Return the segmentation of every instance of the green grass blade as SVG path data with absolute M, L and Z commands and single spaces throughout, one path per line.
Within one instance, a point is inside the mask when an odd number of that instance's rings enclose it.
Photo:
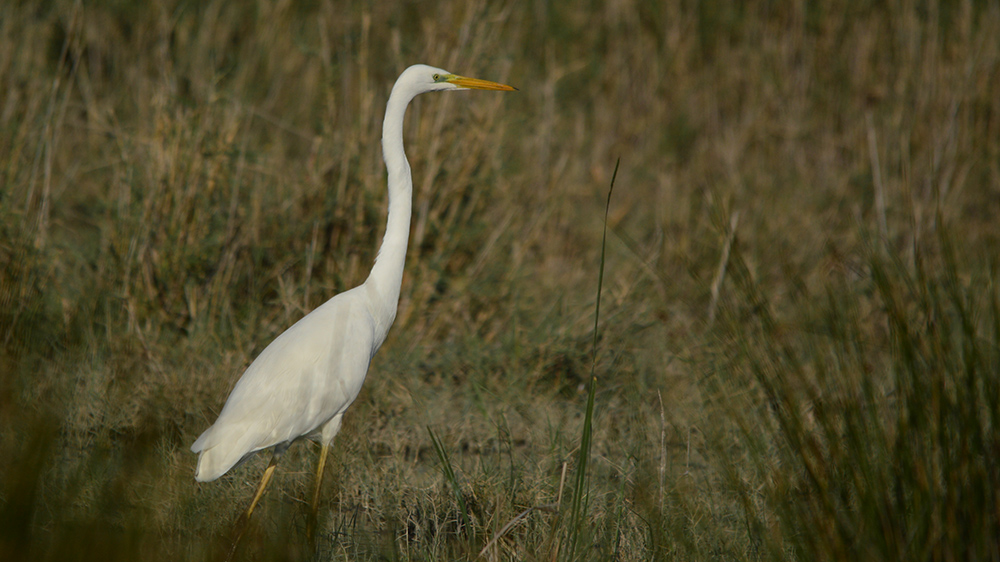
M 567 551 L 567 559 L 574 559 L 580 529 L 583 523 L 582 518 L 586 510 L 584 499 L 586 488 L 586 478 L 592 438 L 593 412 L 597 380 L 596 371 L 598 332 L 600 313 L 600 303 L 605 266 L 607 231 L 607 222 L 614 185 L 620 163 L 620 157 L 616 163 L 610 185 L 606 205 L 597 290 L 595 302 L 595 318 L 593 334 L 591 375 L 588 393 L 586 409 L 579 453 L 579 457 L 574 486 L 570 524 L 570 543 Z
M 467 508 L 462 491 L 446 451 L 442 443 L 429 426 L 426 426 L 436 453 L 441 464 L 442 470 L 446 478 L 452 487 L 459 506 L 461 516 L 471 542 L 475 542 L 475 530 L 471 523 Z

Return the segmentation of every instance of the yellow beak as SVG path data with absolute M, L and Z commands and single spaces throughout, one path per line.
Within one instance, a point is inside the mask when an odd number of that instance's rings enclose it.
M 455 75 L 450 75 L 444 80 L 462 88 L 484 90 L 516 91 L 517 88 L 495 82 Z

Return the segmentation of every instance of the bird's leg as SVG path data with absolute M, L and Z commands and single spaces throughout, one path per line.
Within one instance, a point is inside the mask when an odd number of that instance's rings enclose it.
M 274 473 L 280 455 L 276 453 L 272 455 L 270 463 L 264 472 L 257 490 L 254 497 L 251 502 L 243 517 L 248 520 L 264 493 L 266 488 Z
M 315 487 L 313 496 L 311 513 L 307 525 L 307 537 L 312 541 L 318 516 L 319 499 L 326 461 L 330 447 L 334 438 L 339 431 L 341 424 L 343 414 L 338 414 L 333 417 L 322 427 L 320 439 L 322 444 L 315 483 Z
M 315 482 L 315 487 L 311 507 L 311 514 L 307 524 L 307 537 L 312 541 L 318 517 L 319 500 L 326 461 L 330 446 L 330 441 L 324 440 L 320 454 Z
M 284 447 L 280 450 L 276 447 L 269 464 L 265 470 L 257 490 L 247 510 L 239 518 L 234 529 L 234 535 L 232 547 L 226 560 L 231 560 L 242 537 L 248 525 L 250 517 L 256 506 L 263 495 L 268 484 L 272 477 L 278 461 L 284 451 Z

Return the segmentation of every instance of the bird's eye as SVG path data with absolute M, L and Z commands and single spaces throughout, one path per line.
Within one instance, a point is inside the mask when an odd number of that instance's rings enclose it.
M 432 76 L 434 82 L 440 82 L 441 80 L 441 75 L 436 73 Z

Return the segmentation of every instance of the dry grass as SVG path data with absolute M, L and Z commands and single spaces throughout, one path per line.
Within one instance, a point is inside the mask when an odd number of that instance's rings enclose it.
M 224 2 L 96 5 L 58 1 L 0 6 L 0 454 L 0 559 L 214 559 L 225 554 L 229 529 L 267 460 L 258 458 L 212 484 L 195 484 L 189 444 L 212 420 L 241 371 L 273 337 L 319 303 L 363 280 L 373 259 L 385 219 L 384 172 L 378 147 L 382 110 L 392 81 L 409 63 L 422 62 L 519 86 L 517 95 L 425 95 L 410 108 L 406 133 L 415 186 L 414 221 L 399 316 L 336 443 L 324 495 L 324 534 L 316 553 L 308 552 L 303 530 L 314 449 L 299 443 L 286 456 L 240 555 L 264 559 L 471 559 L 512 520 L 518 521 L 482 555 L 489 560 L 564 558 L 567 524 L 564 465 L 572 475 L 583 424 L 604 198 L 616 157 L 623 157 L 610 215 L 588 503 L 579 559 L 700 559 L 997 558 L 997 388 L 999 328 L 996 273 L 1000 244 L 1000 6 L 995 2 L 900 4 L 573 3 L 233 4 Z M 426 428 L 440 438 L 464 494 L 469 530 Z

